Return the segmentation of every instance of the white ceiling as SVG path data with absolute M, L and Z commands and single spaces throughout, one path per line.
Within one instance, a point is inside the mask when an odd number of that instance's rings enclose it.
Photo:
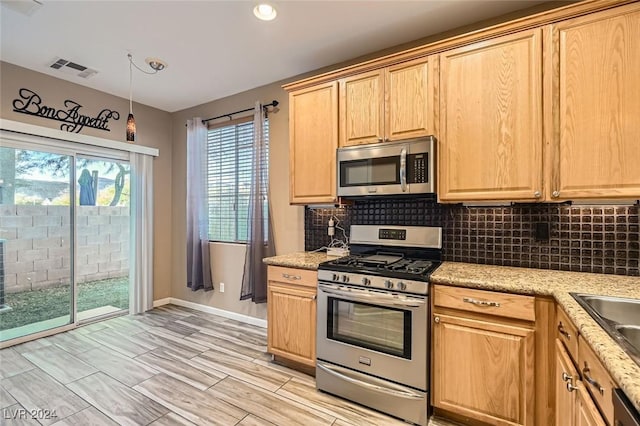
M 157 75 L 145 75 L 134 70 L 134 101 L 171 112 L 197 105 L 437 33 L 542 3 L 529 0 L 492 1 L 466 0 L 432 1 L 272 1 L 278 12 L 277 19 L 269 22 L 256 20 L 252 12 L 255 1 L 64 1 L 40 0 L 44 5 L 28 17 L 3 4 L 0 10 L 0 59 L 4 61 L 128 99 L 129 71 L 127 52 L 132 53 L 135 62 L 146 68 L 145 57 L 160 57 L 168 63 L 168 68 Z M 47 68 L 56 56 L 99 70 L 98 74 L 86 80 Z

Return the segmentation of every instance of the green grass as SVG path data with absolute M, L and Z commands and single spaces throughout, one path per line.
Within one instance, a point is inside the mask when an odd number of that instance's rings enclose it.
M 6 294 L 5 302 L 12 310 L 0 312 L 0 330 L 6 330 L 62 316 L 69 315 L 71 308 L 71 286 L 63 286 L 16 293 Z M 78 285 L 78 312 L 105 306 L 112 306 L 122 309 L 128 309 L 129 291 L 129 277 L 123 277 L 89 282 Z

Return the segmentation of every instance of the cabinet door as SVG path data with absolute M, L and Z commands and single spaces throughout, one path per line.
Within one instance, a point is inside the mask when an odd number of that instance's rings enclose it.
M 316 348 L 316 290 L 268 281 L 268 303 L 267 308 L 268 312 L 268 352 L 277 355 L 311 366 L 315 366 Z
M 640 3 L 630 5 L 588 15 L 559 23 L 553 26 L 554 117 L 558 127 L 554 136 L 551 196 L 556 199 L 628 198 L 636 199 L 640 197 L 640 126 L 637 121 L 640 115 Z
M 386 68 L 385 73 L 385 139 L 395 140 L 419 137 L 435 134 L 433 122 L 435 97 L 436 95 L 435 88 L 437 80 L 437 72 L 434 64 L 437 60 L 437 56 L 433 56 L 403 63 Z
M 491 320 L 478 320 L 434 313 L 433 344 L 433 403 L 436 407 L 494 425 L 533 425 L 534 409 L 534 330 L 526 328 L 502 324 Z
M 515 200 L 536 200 L 542 197 L 542 92 L 541 29 L 534 29 L 450 50 L 440 55 L 440 127 L 438 177 L 438 194 L 441 201 Z
M 339 104 L 340 124 L 340 146 L 347 146 L 382 142 L 384 135 L 384 122 L 383 118 L 384 112 L 384 84 L 383 69 L 370 72 L 363 73 L 340 80 L 340 100 Z
M 574 426 L 576 419 L 576 397 L 575 390 L 571 390 L 566 386 L 569 382 L 574 388 L 579 380 L 579 375 L 574 366 L 562 342 L 556 338 L 556 359 L 554 379 L 555 387 L 555 422 L 556 426 Z
M 336 199 L 336 155 L 338 131 L 337 120 L 337 82 L 332 82 L 290 93 L 289 97 L 290 155 L 290 204 L 333 203 Z
M 582 382 L 579 382 L 577 391 L 577 408 L 575 426 L 605 426 L 607 425 L 595 405 Z

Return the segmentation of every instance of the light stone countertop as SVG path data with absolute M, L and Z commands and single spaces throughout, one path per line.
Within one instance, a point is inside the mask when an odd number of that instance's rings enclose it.
M 630 399 L 636 409 L 640 410 L 640 367 L 624 351 L 568 293 L 572 292 L 623 297 L 640 298 L 640 277 L 632 277 L 611 275 L 558 271 L 449 262 L 444 262 L 431 276 L 431 283 L 531 295 L 553 296 L 577 327 L 581 334 L 601 360 L 611 376 Z
M 339 257 L 329 256 L 324 252 L 296 252 L 287 254 L 264 258 L 263 259 L 263 263 L 274 266 L 290 267 L 311 270 L 317 270 L 320 263 L 338 258 Z

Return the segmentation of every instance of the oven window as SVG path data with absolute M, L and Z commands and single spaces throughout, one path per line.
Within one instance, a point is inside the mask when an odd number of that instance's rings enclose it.
M 329 297 L 328 302 L 327 329 L 327 338 L 357 346 L 408 359 L 411 359 L 411 312 L 403 310 L 343 300 Z
M 398 155 L 389 157 L 375 158 L 368 159 L 345 161 L 340 161 L 340 186 L 345 187 L 352 186 L 371 185 L 400 184 L 399 172 L 400 164 Z

